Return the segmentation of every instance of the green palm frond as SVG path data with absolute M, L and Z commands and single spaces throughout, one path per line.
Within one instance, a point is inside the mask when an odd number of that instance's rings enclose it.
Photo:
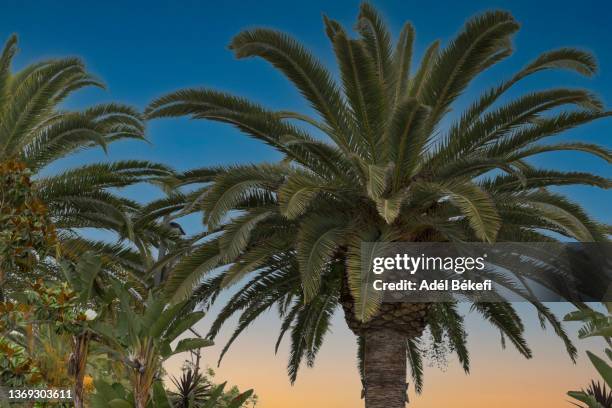
M 361 5 L 357 23 L 357 29 L 362 37 L 369 55 L 374 61 L 378 80 L 382 89 L 385 89 L 387 95 L 391 97 L 391 92 L 394 88 L 396 77 L 395 67 L 393 66 L 391 36 L 386 25 L 376 9 L 368 3 L 362 3 Z M 402 71 L 405 73 L 405 66 Z M 382 99 L 386 101 L 387 97 Z M 404 58 L 408 57 L 404 55 Z
M 606 189 L 612 187 L 612 181 L 603 177 L 584 172 L 566 172 L 551 170 L 529 170 L 522 173 L 522 177 L 518 178 L 514 174 L 499 176 L 485 185 L 489 191 L 505 192 L 520 191 L 526 191 L 537 188 L 543 188 L 551 186 L 574 185 L 580 184 L 585 185 L 589 185 Z
M 522 79 L 539 72 L 550 69 L 564 69 L 574 71 L 587 76 L 593 75 L 596 71 L 597 67 L 594 59 L 592 55 L 586 52 L 580 50 L 568 48 L 560 49 L 543 53 L 508 80 L 498 86 L 488 90 L 465 111 L 458 122 L 452 125 L 450 133 L 454 135 L 464 132 L 471 126 L 478 117 L 494 104 L 505 92 Z
M 292 271 L 283 271 L 281 267 L 281 270 L 266 274 L 265 276 L 260 275 L 260 279 L 254 280 L 235 296 L 239 301 L 230 300 L 214 322 L 209 333 L 210 338 L 214 338 L 224 321 L 238 311 L 243 310 L 236 329 L 224 347 L 219 359 L 220 362 L 235 340 L 243 330 L 247 328 L 251 322 L 260 317 L 262 313 L 269 309 L 273 304 L 282 299 L 290 292 L 294 290 L 293 284 L 299 279 L 298 275 L 292 278 Z
M 612 163 L 612 151 L 604 147 L 595 144 L 575 142 L 568 143 L 558 143 L 528 147 L 514 151 L 508 155 L 508 159 L 513 161 L 516 160 L 521 160 L 538 154 L 547 152 L 568 151 L 584 152 L 600 158 L 609 163 Z
M 374 316 L 379 309 L 382 301 L 382 297 L 380 292 L 372 290 L 372 283 L 368 280 L 373 279 L 371 273 L 365 273 L 362 269 L 364 265 L 371 265 L 374 255 L 381 252 L 385 246 L 397 239 L 397 232 L 388 227 L 382 232 L 371 226 L 361 226 L 351 225 L 346 240 L 346 272 L 350 293 L 354 301 L 355 309 L 355 316 L 361 321 L 366 322 Z M 370 243 L 369 247 L 365 251 L 362 247 L 363 242 Z
M 220 266 L 222 257 L 220 253 L 218 238 L 213 238 L 193 250 L 190 255 L 181 259 L 177 265 L 173 268 L 164 285 L 164 291 L 175 301 L 185 299 L 192 291 L 204 276 Z
M 0 105 L 4 105 L 9 96 L 11 72 L 10 71 L 12 60 L 17 52 L 17 36 L 13 33 L 7 40 L 3 48 L 2 53 L 0 56 Z
M 413 51 L 415 36 L 415 30 L 411 23 L 406 23 L 401 32 L 392 56 L 393 60 L 393 69 L 395 72 L 396 77 L 393 85 L 394 89 L 394 106 L 407 94 L 407 89 L 410 78 L 411 67 L 412 65 Z
M 433 68 L 439 56 L 440 46 L 440 42 L 436 40 L 428 47 L 423 56 L 418 70 L 410 80 L 408 86 L 409 91 L 407 96 L 415 98 L 420 101 L 422 101 L 422 96 L 425 86 L 428 82 L 433 70 Z
M 222 282 L 224 286 L 229 286 L 236 283 L 249 274 L 278 261 L 285 258 L 285 252 L 289 252 L 293 242 L 293 238 L 289 231 L 281 230 L 262 239 L 256 240 L 238 257 L 227 271 L 224 281 Z
M 334 50 L 337 58 L 342 80 L 344 93 L 349 103 L 356 125 L 361 155 L 368 163 L 377 163 L 380 158 L 381 140 L 380 135 L 382 129 L 384 110 L 381 101 L 385 100 L 385 90 L 378 78 L 375 63 L 362 43 L 355 40 L 350 39 L 345 31 L 339 31 L 334 38 Z
M 423 370 L 422 353 L 419 343 L 419 339 L 407 339 L 407 359 L 410 365 L 411 374 L 414 384 L 416 393 L 422 393 L 424 379 L 423 378 L 424 374 Z
M 447 332 L 450 343 L 459 360 L 465 372 L 469 374 L 469 356 L 467 348 L 467 333 L 464 328 L 464 320 L 457 310 L 456 306 L 456 302 L 449 302 L 447 303 L 438 303 L 434 305 L 431 314 L 431 319 L 441 326 Z
M 336 217 L 329 217 L 314 214 L 302 220 L 297 237 L 297 244 L 296 249 L 302 281 L 304 296 L 306 302 L 313 300 L 319 292 L 322 276 L 328 269 L 328 263 L 331 262 L 339 248 L 344 244 L 344 238 L 348 221 L 340 214 Z
M 495 11 L 485 13 L 472 19 L 467 22 L 464 29 L 441 53 L 432 69 L 422 93 L 422 102 L 432 108 L 429 129 L 433 129 L 448 109 L 450 105 L 465 89 L 472 79 L 486 68 L 487 59 L 494 57 L 495 55 L 508 49 L 511 37 L 519 28 L 518 24 L 508 12 Z
M 299 172 L 289 176 L 278 192 L 278 198 L 281 214 L 290 219 L 295 219 L 304 213 L 315 198 L 322 193 L 325 189 L 324 181 L 306 172 Z
M 523 336 L 524 329 L 521 321 L 511 305 L 506 303 L 474 303 L 472 308 L 478 312 L 494 326 L 498 328 L 503 335 L 507 337 L 520 353 L 527 358 L 532 358 L 532 353 Z
M 429 109 L 420 103 L 414 98 L 407 98 L 398 104 L 394 113 L 387 131 L 387 136 L 385 141 L 388 152 L 388 159 L 395 163 L 394 170 L 393 185 L 394 191 L 397 191 L 413 173 L 418 167 L 421 155 L 426 146 L 427 135 L 423 131 L 423 126 L 429 115 Z
M 340 91 L 333 81 L 330 73 L 301 45 L 295 40 L 283 33 L 271 30 L 260 29 L 245 31 L 234 38 L 230 46 L 238 58 L 242 58 L 258 56 L 269 62 L 282 72 L 300 91 L 320 114 L 331 129 L 330 135 L 337 144 L 346 152 L 354 152 L 355 147 L 353 137 Z
M 605 116 L 601 111 L 601 102 L 588 91 L 565 89 L 561 88 L 532 93 L 519 98 L 483 115 L 480 119 L 474 121 L 468 129 L 462 130 L 451 128 L 450 132 L 433 154 L 433 160 L 438 163 L 456 159 L 464 155 L 472 153 L 483 147 L 487 148 L 489 144 L 497 142 L 505 137 L 517 137 L 516 142 L 522 139 L 526 142 L 536 141 L 544 137 L 549 136 Z M 567 105 L 582 107 L 589 110 L 583 112 L 563 113 L 552 119 L 543 118 L 541 114 Z M 523 147 L 520 143 L 510 146 Z M 520 127 L 527 125 L 524 129 Z
M 494 202 L 489 194 L 471 182 L 465 182 L 445 183 L 439 184 L 422 182 L 414 186 L 417 188 L 426 191 L 430 191 L 442 198 L 447 197 L 461 212 L 469 221 L 470 225 L 477 236 L 482 240 L 486 242 L 494 242 L 497 232 L 502 224 Z
M 259 209 L 233 219 L 228 225 L 224 226 L 224 233 L 220 239 L 220 248 L 228 262 L 234 261 L 240 254 L 246 250 L 250 240 L 251 232 L 257 227 L 260 222 L 274 214 L 269 210 L 259 210 Z
M 327 291 L 325 294 L 306 304 L 301 307 L 295 318 L 291 334 L 291 343 L 289 360 L 288 365 L 288 372 L 289 378 L 292 383 L 296 381 L 301 362 L 305 359 L 308 366 L 312 367 L 317 354 L 323 342 L 325 336 L 329 331 L 333 314 L 337 307 L 338 297 L 333 292 Z
M 204 198 L 202 206 L 205 211 L 205 220 L 210 228 L 214 228 L 221 224 L 223 219 L 231 210 L 253 198 L 262 200 L 268 202 L 273 202 L 274 200 L 272 193 L 282 180 L 282 176 L 278 172 L 282 170 L 279 166 L 269 165 L 262 166 L 238 166 L 221 174 L 215 178 L 215 182 Z

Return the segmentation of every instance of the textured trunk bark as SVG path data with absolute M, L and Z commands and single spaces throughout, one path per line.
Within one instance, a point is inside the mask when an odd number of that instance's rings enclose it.
M 147 400 L 148 402 L 148 397 L 142 396 L 141 396 L 136 399 L 136 408 L 146 408 Z
M 150 397 L 150 385 L 146 378 L 145 370 L 137 369 L 137 371 L 133 373 L 132 380 L 132 384 L 134 396 L 135 404 L 135 408 L 146 408 L 148 402 Z M 138 361 L 146 361 L 146 359 L 138 359 Z
M 348 272 L 343 277 L 340 300 L 348 327 L 356 336 L 360 336 L 364 339 L 363 360 L 363 377 L 366 408 L 404 408 L 407 401 L 407 368 L 406 341 L 410 338 L 417 338 L 422 335 L 427 325 L 427 316 L 432 304 L 424 303 L 382 303 L 376 315 L 366 322 L 360 321 L 355 314 L 355 303 L 349 289 L 348 280 Z
M 86 371 L 86 367 L 89 348 L 90 333 L 86 332 L 75 336 L 73 336 L 73 351 L 70 360 L 69 374 L 73 375 L 75 381 L 74 385 L 73 400 L 75 408 L 81 408 L 85 407 L 85 400 L 84 379 Z
M 146 408 L 146 406 L 149 400 L 149 390 L 144 387 L 140 386 L 134 390 L 135 403 L 135 407 L 138 408 Z M 137 376 L 139 377 L 139 383 L 142 379 L 141 376 Z
M 75 382 L 73 398 L 74 408 L 83 408 L 84 406 L 84 389 L 83 378 L 77 378 Z
M 4 297 L 4 273 L 2 269 L 0 269 L 0 302 L 4 302 L 5 298 Z
M 407 367 L 406 350 L 406 336 L 389 329 L 367 330 L 364 334 L 365 341 L 364 360 L 365 408 L 405 408 L 407 391 L 406 386 Z

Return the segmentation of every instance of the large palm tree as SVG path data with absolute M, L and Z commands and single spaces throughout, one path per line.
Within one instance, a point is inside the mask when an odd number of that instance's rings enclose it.
M 449 115 L 454 103 L 476 76 L 512 54 L 512 38 L 520 26 L 510 13 L 499 11 L 488 12 L 470 19 L 456 37 L 443 48 L 437 40 L 427 49 L 416 69 L 412 64 L 414 28 L 407 22 L 394 46 L 386 26 L 372 5 L 362 4 L 356 28 L 359 37 L 354 38 L 337 22 L 324 17 L 325 29 L 337 59 L 340 82 L 305 48 L 285 33 L 267 29 L 252 29 L 235 36 L 230 47 L 238 58 L 261 57 L 282 72 L 308 101 L 318 116 L 285 111 L 273 111 L 240 97 L 207 89 L 180 90 L 155 100 L 147 109 L 148 118 L 187 116 L 229 123 L 249 136 L 263 141 L 286 156 L 282 163 L 234 166 L 215 170 L 214 178 L 205 168 L 182 175 L 182 184 L 209 183 L 191 195 L 191 203 L 182 207 L 184 212 L 202 210 L 208 229 L 224 231 L 210 238 L 177 264 L 166 281 L 166 292 L 177 299 L 191 295 L 194 303 L 214 302 L 220 290 L 249 276 L 247 283 L 231 298 L 211 328 L 211 338 L 231 315 L 242 310 L 238 326 L 227 347 L 256 318 L 276 304 L 283 320 L 279 340 L 291 330 L 290 378 L 294 381 L 302 359 L 311 366 L 330 324 L 331 314 L 341 304 L 348 327 L 358 336 L 365 401 L 368 408 L 399 408 L 405 405 L 407 359 L 418 391 L 422 384 L 422 334 L 427 326 L 437 344 L 448 340 L 467 372 L 469 365 L 463 321 L 455 303 L 381 303 L 361 289 L 361 243 L 378 241 L 445 242 L 552 241 L 551 234 L 581 241 L 607 241 L 606 228 L 590 218 L 580 206 L 547 187 L 580 184 L 609 188 L 610 181 L 594 174 L 535 168 L 528 160 L 539 153 L 564 150 L 581 151 L 611 162 L 610 150 L 583 142 L 541 144 L 562 132 L 609 115 L 597 97 L 586 90 L 561 87 L 537 91 L 509 100 L 504 93 L 524 78 L 545 70 L 562 69 L 589 76 L 596 72 L 595 60 L 589 53 L 567 47 L 542 54 L 509 79 L 486 91 L 459 115 Z M 471 305 L 527 358 L 532 354 L 523 336 L 523 323 L 510 303 L 475 303 Z M 556 317 L 541 303 L 532 301 L 538 313 L 563 340 L 572 359 L 576 352 Z

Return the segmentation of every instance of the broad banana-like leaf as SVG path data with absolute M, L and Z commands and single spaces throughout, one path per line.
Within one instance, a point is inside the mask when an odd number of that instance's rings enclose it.
M 612 367 L 607 363 L 603 360 L 591 352 L 587 350 L 587 354 L 592 363 L 595 367 L 606 383 L 608 387 L 612 387 Z
M 180 353 L 186 351 L 207 347 L 214 345 L 214 343 L 212 340 L 197 338 L 191 338 L 189 339 L 184 339 L 179 342 L 176 347 L 172 354 L 172 355 Z

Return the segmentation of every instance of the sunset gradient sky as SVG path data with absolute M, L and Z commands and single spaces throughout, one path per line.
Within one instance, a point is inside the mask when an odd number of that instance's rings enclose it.
M 499 408 L 540 407 L 545 408 L 570 407 L 566 391 L 585 386 L 590 379 L 598 377 L 584 353 L 587 349 L 598 351 L 603 349 L 602 342 L 595 340 L 575 342 L 581 351 L 578 362 L 575 366 L 564 352 L 563 343 L 549 330 L 543 332 L 535 315 L 526 304 L 517 305 L 528 329 L 526 336 L 534 353 L 534 358 L 528 361 L 510 346 L 502 351 L 499 332 L 484 324 L 479 317 L 467 318 L 467 326 L 472 373 L 466 375 L 455 358 L 449 359 L 447 367 L 441 369 L 436 366 L 426 367 L 424 391 L 416 397 L 411 389 L 410 398 L 415 406 L 425 408 Z M 364 405 L 360 398 L 360 382 L 355 360 L 356 350 L 354 338 L 344 323 L 341 313 L 337 313 L 333 330 L 322 349 L 314 368 L 303 368 L 295 385 L 291 387 L 286 375 L 287 343 L 275 357 L 273 348 L 279 325 L 273 313 L 250 329 L 237 342 L 224 359 L 220 368 L 216 369 L 216 360 L 224 343 L 231 332 L 231 324 L 221 335 L 216 346 L 205 351 L 205 358 L 216 371 L 218 378 L 228 379 L 242 388 L 254 387 L 264 408 L 316 408 L 320 407 L 341 408 L 356 408 Z M 183 362 L 178 357 L 167 365 L 168 370 L 176 370 Z M 571 310 L 569 306 L 548 304 L 562 314 Z M 209 320 L 205 319 L 199 326 L 203 331 Z M 577 325 L 567 325 L 570 331 L 576 330 Z
M 110 100 L 134 104 L 141 109 L 156 96 L 184 87 L 205 86 L 241 94 L 274 108 L 308 111 L 308 107 L 284 78 L 260 60 L 236 61 L 226 46 L 234 34 L 247 27 L 266 26 L 289 32 L 310 47 L 327 65 L 333 65 L 333 57 L 322 28 L 322 12 L 350 27 L 354 23 L 359 2 L 344 0 L 273 1 L 269 0 L 223 1 L 111 1 L 105 2 L 4 0 L 0 7 L 0 39 L 18 32 L 22 50 L 17 59 L 17 68 L 44 57 L 79 55 L 108 85 L 108 90 L 85 90 L 67 102 L 73 108 Z M 451 1 L 382 0 L 375 2 L 385 16 L 396 36 L 404 21 L 411 20 L 417 30 L 416 53 L 417 59 L 433 39 L 449 40 L 468 17 L 489 8 L 509 9 L 523 25 L 516 39 L 516 54 L 478 79 L 457 104 L 463 105 L 483 89 L 507 77 L 544 50 L 564 46 L 576 46 L 590 49 L 597 55 L 602 71 L 591 80 L 562 72 L 537 75 L 513 89 L 509 96 L 553 86 L 584 86 L 596 91 L 608 105 L 612 105 L 612 39 L 611 8 L 607 1 Z M 467 318 L 471 356 L 471 374 L 466 376 L 453 358 L 444 372 L 436 367 L 427 368 L 423 396 L 410 396 L 419 408 L 464 408 L 570 407 L 564 392 L 584 386 L 596 375 L 585 357 L 584 349 L 600 351 L 603 345 L 596 341 L 579 341 L 580 359 L 575 366 L 563 352 L 563 344 L 549 331 L 542 331 L 533 311 L 520 304 L 527 328 L 527 337 L 534 351 L 534 359 L 525 361 L 511 346 L 501 352 L 499 333 L 472 317 Z M 236 343 L 217 372 L 217 379 L 255 390 L 260 397 L 259 408 L 356 408 L 362 406 L 355 356 L 355 342 L 339 314 L 314 368 L 302 371 L 295 386 L 290 386 L 285 371 L 287 356 L 286 346 L 275 357 L 273 347 L 279 325 L 273 311 L 247 331 Z M 90 151 L 65 160 L 48 171 L 89 161 L 131 158 L 165 162 L 180 170 L 209 165 L 270 161 L 280 157 L 261 143 L 248 139 L 226 125 L 182 120 L 164 120 L 151 123 L 148 134 L 151 144 L 125 141 L 111 146 L 108 156 L 99 151 Z M 541 156 L 537 163 L 561 169 L 591 171 L 609 177 L 612 173 L 607 163 L 572 152 Z M 612 224 L 610 192 L 584 187 L 563 188 L 602 221 Z M 612 120 L 603 120 L 560 137 L 610 145 Z M 160 192 L 147 185 L 128 190 L 128 196 L 144 201 L 159 196 Z M 222 331 L 218 345 L 206 351 L 206 362 L 214 368 L 221 346 L 232 328 L 232 323 Z M 198 217 L 182 221 L 189 234 L 201 229 Z M 551 305 L 561 316 L 571 309 L 565 304 Z M 173 373 L 182 362 L 178 358 L 167 365 Z M 198 325 L 198 331 L 207 332 L 209 317 Z

